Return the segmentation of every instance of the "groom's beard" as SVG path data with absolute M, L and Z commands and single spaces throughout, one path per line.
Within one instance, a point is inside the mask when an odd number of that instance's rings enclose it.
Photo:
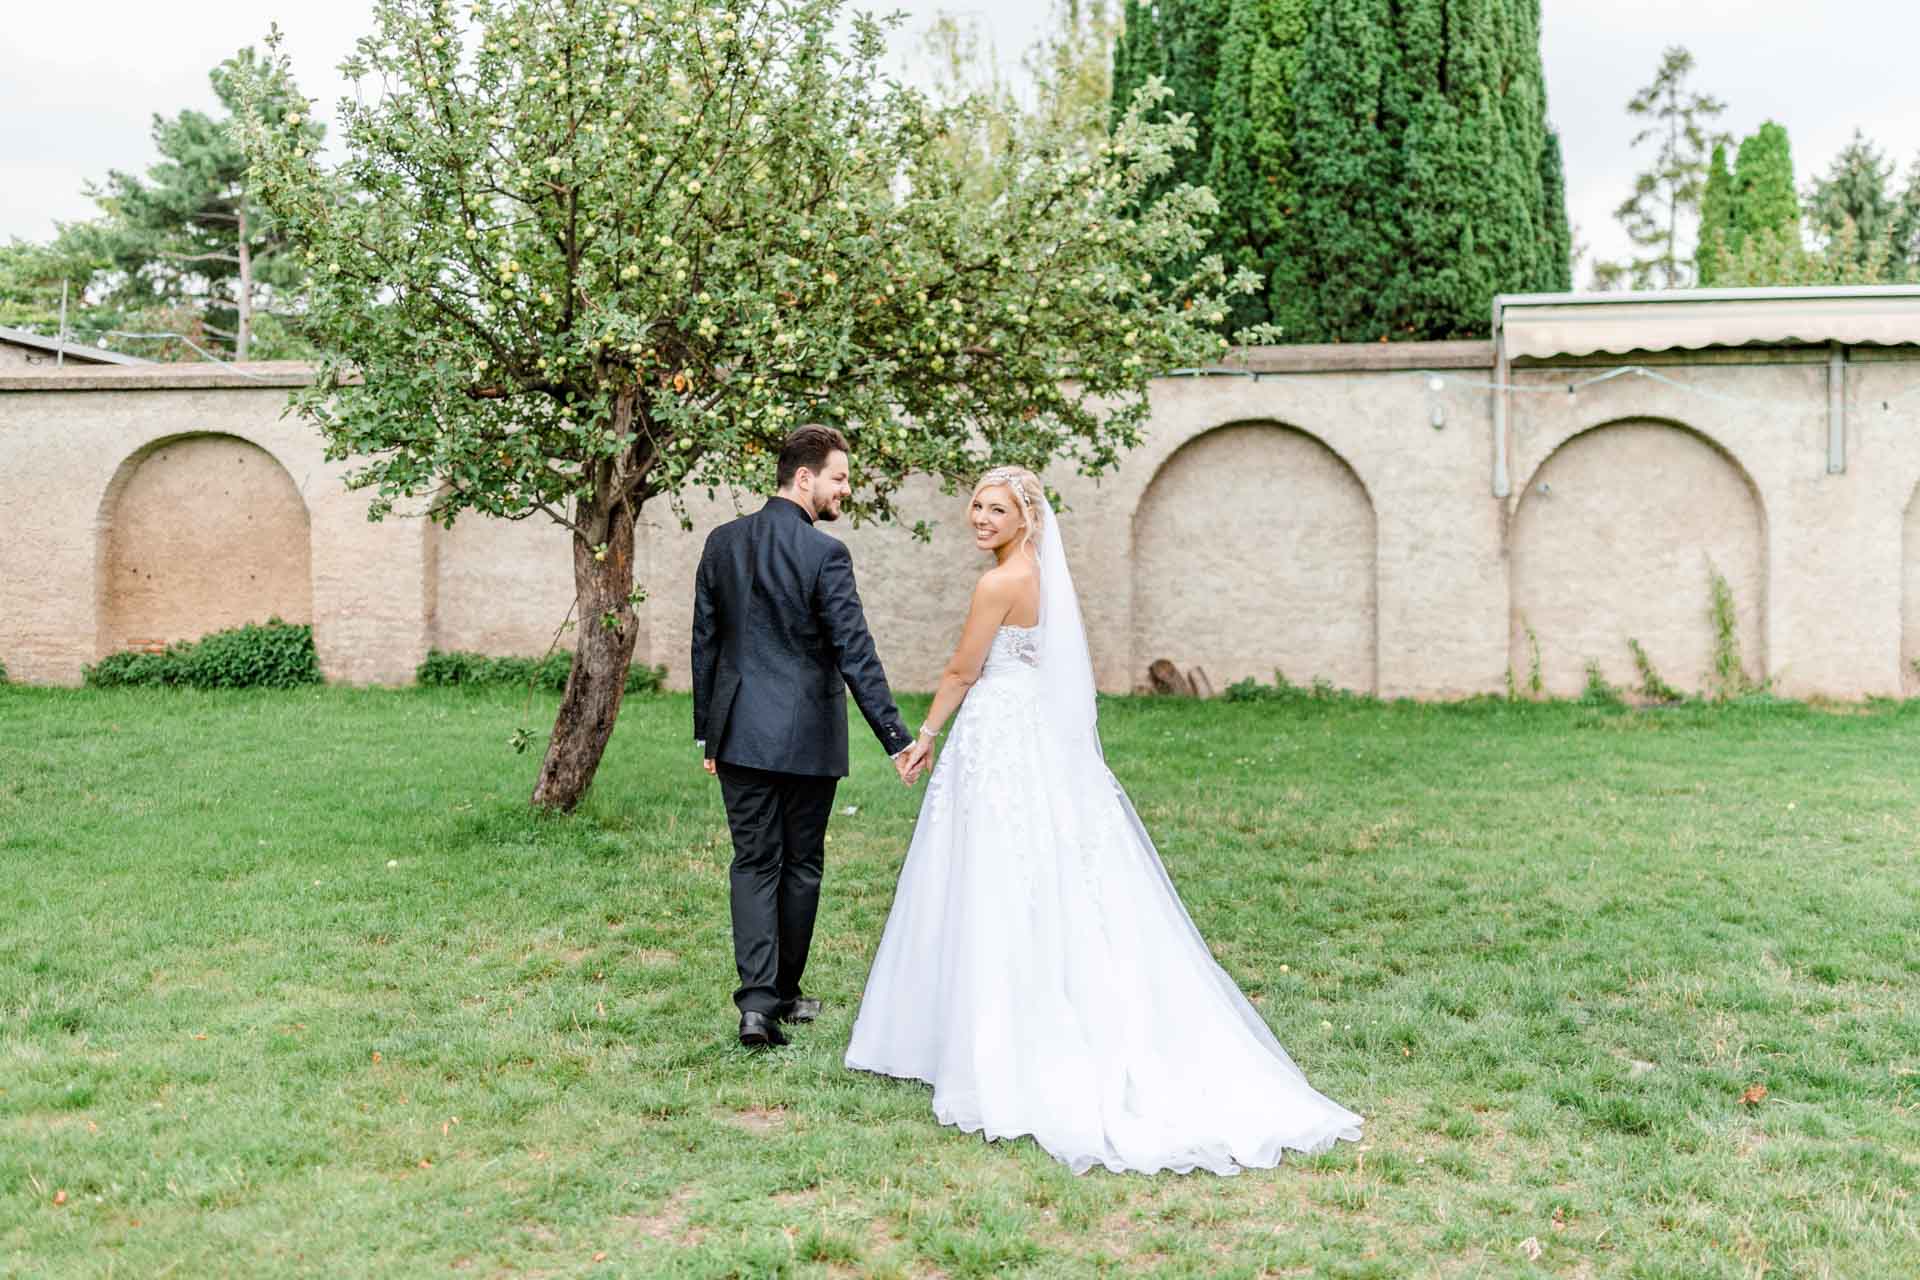
M 835 503 L 824 507 L 817 507 L 814 513 L 816 522 L 829 522 L 836 521 L 840 515 L 839 505 Z

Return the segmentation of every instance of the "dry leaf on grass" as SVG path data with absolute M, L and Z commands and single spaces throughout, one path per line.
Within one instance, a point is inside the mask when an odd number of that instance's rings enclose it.
M 1768 1089 L 1764 1084 L 1755 1083 L 1748 1086 L 1742 1094 L 1740 1100 L 1745 1106 L 1756 1106 L 1768 1096 Z
M 1521 1252 L 1531 1261 L 1537 1261 L 1542 1255 L 1543 1249 L 1537 1237 L 1530 1236 L 1521 1242 L 1520 1247 Z

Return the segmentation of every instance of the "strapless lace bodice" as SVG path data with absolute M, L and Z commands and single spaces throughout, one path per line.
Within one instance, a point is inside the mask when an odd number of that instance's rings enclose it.
M 1003 624 L 995 634 L 982 667 L 982 675 L 997 675 L 1023 673 L 1037 670 L 1040 654 L 1040 631 L 1038 627 L 1021 627 Z

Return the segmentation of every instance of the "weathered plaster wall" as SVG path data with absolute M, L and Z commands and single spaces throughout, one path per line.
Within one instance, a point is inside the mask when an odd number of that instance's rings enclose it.
M 1531 673 L 1536 641 L 1544 685 L 1551 694 L 1577 694 L 1584 685 L 1587 662 L 1597 662 L 1610 683 L 1629 687 L 1641 683 L 1627 641 L 1637 639 L 1663 679 L 1683 689 L 1708 688 L 1714 667 L 1715 629 L 1708 624 L 1711 573 L 1720 573 L 1732 592 L 1742 664 L 1752 671 L 1764 670 L 1765 529 L 1758 496 L 1739 465 L 1703 438 L 1668 423 L 1639 420 L 1597 427 L 1565 442 L 1534 472 L 1520 499 L 1510 534 L 1513 612 L 1511 663 L 1517 673 Z
M 232 435 L 198 434 L 172 437 L 143 448 L 124 460 L 102 497 L 97 527 L 105 543 L 98 561 L 100 650 L 157 648 L 211 631 L 275 617 L 294 623 L 312 622 L 311 528 L 305 503 L 284 467 L 266 450 Z
M 451 530 L 428 525 L 429 641 L 434 648 L 498 654 L 537 654 L 546 652 L 573 600 L 570 532 L 543 516 L 516 522 L 468 516 L 456 520 Z M 643 637 L 635 652 L 635 662 L 648 661 L 650 650 Z M 563 635 L 561 645 L 570 647 L 572 638 Z
M 0 380 L 0 655 L 14 679 L 76 683 L 82 665 L 103 656 L 120 489 L 133 483 L 156 444 L 191 436 L 221 436 L 253 446 L 274 460 L 305 507 L 308 524 L 311 610 L 322 667 L 330 677 L 355 682 L 406 681 L 426 646 L 423 521 L 367 522 L 365 495 L 345 490 L 342 466 L 325 462 L 317 434 L 284 414 L 286 389 L 305 378 L 298 369 L 256 364 L 247 378 L 196 369 L 154 372 L 138 368 L 34 373 Z M 173 535 L 185 546 L 226 522 L 220 465 L 169 482 L 181 503 L 172 513 Z M 281 483 L 268 466 L 258 471 L 268 488 Z M 276 583 L 270 590 L 299 594 L 298 584 Z M 200 630 L 227 624 L 223 617 Z
M 1442 697 L 1501 690 L 1511 668 L 1524 680 L 1535 634 L 1548 688 L 1577 692 L 1591 660 L 1616 684 L 1635 681 L 1626 641 L 1638 638 L 1669 682 L 1701 688 L 1713 655 L 1706 566 L 1711 561 L 1733 586 L 1744 661 L 1786 693 L 1852 696 L 1920 690 L 1920 395 L 1920 351 L 1856 349 L 1846 372 L 1847 468 L 1828 474 L 1826 351 L 1783 348 L 1568 360 L 1515 371 L 1514 382 L 1543 391 L 1509 395 L 1511 497 L 1490 493 L 1494 440 L 1489 347 L 1463 344 L 1261 350 L 1246 376 L 1161 379 L 1146 441 L 1103 480 L 1050 475 L 1070 506 L 1063 521 L 1103 688 L 1133 689 L 1156 657 L 1205 668 L 1216 684 L 1274 672 L 1397 696 Z M 450 532 L 407 518 L 373 525 L 310 429 L 281 413 L 299 368 L 256 364 L 240 374 L 198 366 L 0 373 L 0 658 L 16 680 L 76 682 L 82 665 L 125 643 L 178 638 L 272 613 L 312 618 L 324 670 L 348 682 L 405 682 L 429 646 L 537 654 L 547 646 L 571 599 L 568 541 L 549 524 L 461 519 Z M 849 540 L 882 658 L 899 688 L 929 688 L 952 647 L 980 561 L 964 531 L 964 502 L 925 483 L 909 488 L 903 509 L 935 522 L 930 546 L 897 527 L 834 528 Z M 692 574 L 705 533 L 736 510 L 725 497 L 690 504 L 691 533 L 662 504 L 644 513 L 638 550 L 645 604 L 637 655 L 685 683 Z M 1569 382 L 1621 364 L 1646 364 L 1660 377 L 1621 376 L 1566 394 Z
M 1345 688 L 1372 689 L 1377 682 L 1376 521 L 1370 498 L 1349 466 L 1314 437 L 1274 423 L 1223 426 L 1186 442 L 1158 471 L 1135 514 L 1131 582 L 1134 605 L 1132 654 L 1176 655 L 1184 666 L 1200 666 L 1219 689 L 1240 678 L 1273 679 L 1278 654 L 1288 655 L 1296 676 L 1317 675 Z

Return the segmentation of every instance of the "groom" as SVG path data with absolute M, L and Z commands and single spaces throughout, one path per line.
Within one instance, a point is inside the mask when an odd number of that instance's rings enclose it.
M 730 878 L 740 1043 L 754 1048 L 788 1043 L 778 1024 L 811 1022 L 821 1005 L 801 992 L 822 879 L 825 833 L 838 779 L 849 773 L 845 699 L 848 688 L 903 779 L 910 784 L 906 753 L 914 742 L 894 703 L 864 618 L 846 545 L 815 527 L 838 518 L 842 502 L 851 495 L 847 440 L 835 429 L 809 425 L 789 435 L 778 458 L 777 493 L 759 511 L 724 524 L 709 534 L 697 572 L 692 634 L 694 733 L 708 773 L 718 775 L 734 846 Z

